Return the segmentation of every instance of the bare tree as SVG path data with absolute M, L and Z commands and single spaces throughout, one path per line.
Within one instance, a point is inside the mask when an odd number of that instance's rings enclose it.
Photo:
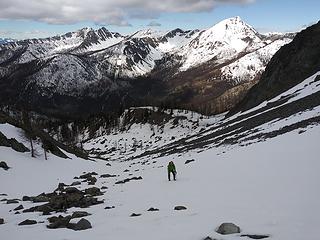
M 28 112 L 24 111 L 22 113 L 22 121 L 24 126 L 25 132 L 25 134 L 29 141 L 30 142 L 31 154 L 32 157 L 35 157 L 35 153 L 33 145 L 33 133 L 31 119 Z

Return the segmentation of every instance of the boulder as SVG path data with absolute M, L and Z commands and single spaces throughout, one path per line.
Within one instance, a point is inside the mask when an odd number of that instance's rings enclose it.
M 74 186 L 81 185 L 81 182 L 80 181 L 76 181 L 72 183 L 71 186 Z
M 65 192 L 67 194 L 71 194 L 75 193 L 79 194 L 82 193 L 80 190 L 75 187 L 69 187 L 67 188 L 66 188 L 62 191 Z
M 212 237 L 207 236 L 207 237 L 202 240 L 215 240 L 211 238 Z
M 77 231 L 84 230 L 92 228 L 92 227 L 91 223 L 87 220 L 83 218 L 75 224 L 71 224 L 69 223 L 67 227 L 70 229 Z
M 85 194 L 87 194 L 93 196 L 99 196 L 104 194 L 100 191 L 100 189 L 96 187 L 93 187 L 85 189 Z
M 132 213 L 130 216 L 131 217 L 137 217 L 142 215 L 140 214 Z
M 184 206 L 176 206 L 175 205 L 174 210 L 178 210 L 178 211 L 180 210 L 184 210 L 188 209 Z
M 13 210 L 15 211 L 22 210 L 24 208 L 23 205 L 20 205 Z
M 35 197 L 32 197 L 32 202 L 35 203 L 45 202 L 49 202 L 50 199 L 43 193 Z
M 71 217 L 74 218 L 81 218 L 91 215 L 90 213 L 83 211 L 77 211 L 73 213 Z
M 46 228 L 53 229 L 62 228 L 66 228 L 70 221 L 72 217 L 69 215 L 68 215 L 64 217 L 60 215 L 57 218 L 56 216 L 48 218 L 48 220 L 50 224 L 46 226 L 48 227 Z
M 116 207 L 114 206 L 107 206 L 103 209 L 109 209 L 107 210 L 111 209 L 114 209 Z
M 22 201 L 32 201 L 32 198 L 28 196 L 23 196 Z
M 4 224 L 4 219 L 2 218 L 0 218 L 0 225 L 3 224 Z
M 26 225 L 30 225 L 37 224 L 37 221 L 33 220 L 26 219 L 28 220 L 25 220 L 21 222 L 18 224 L 19 226 Z
M 195 161 L 195 159 L 189 159 L 191 160 L 187 160 L 186 159 L 185 164 L 188 164 Z
M 152 208 L 150 208 L 146 211 L 159 211 L 159 209 L 151 207 Z
M 262 239 L 270 237 L 268 235 L 264 235 L 252 234 L 243 234 L 239 236 L 242 237 L 247 237 L 253 239 Z
M 129 178 L 115 182 L 115 184 L 123 184 L 133 180 L 142 180 L 143 179 L 140 175 L 139 177 L 135 177 Z
M 0 164 L 0 168 L 3 168 L 4 170 L 8 170 L 9 168 L 7 164 L 5 163 L 7 162 L 1 161 Z
M 92 176 L 88 178 L 87 179 L 89 185 L 94 185 L 97 181 L 98 180 L 94 177 Z
M 99 177 L 102 178 L 108 178 L 115 177 L 118 175 L 107 174 L 103 174 Z
M 222 223 L 218 228 L 216 231 L 218 233 L 225 235 L 229 234 L 240 233 L 240 227 L 232 223 Z
M 19 203 L 19 200 L 17 199 L 9 199 L 9 201 L 8 199 L 6 203 L 9 204 L 14 204 Z

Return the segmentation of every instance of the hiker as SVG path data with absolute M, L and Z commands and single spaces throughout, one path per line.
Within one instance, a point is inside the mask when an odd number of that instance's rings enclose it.
M 175 166 L 173 162 L 174 161 L 170 161 L 167 167 L 168 173 L 168 180 L 171 181 L 171 174 L 172 172 L 174 181 L 176 181 L 176 172 L 177 174 Z

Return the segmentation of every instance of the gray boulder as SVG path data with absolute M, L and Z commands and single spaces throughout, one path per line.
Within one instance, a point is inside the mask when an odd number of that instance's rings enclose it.
M 84 230 L 92 228 L 92 227 L 91 223 L 87 220 L 83 218 L 75 224 L 71 224 L 69 223 L 67 227 L 70 229 L 77 231 L 82 230 Z
M 14 204 L 19 203 L 19 199 L 9 199 L 9 201 L 8 199 L 6 203 L 9 204 Z
M 23 205 L 20 205 L 13 210 L 15 211 L 22 210 L 24 208 Z
M 100 191 L 100 189 L 96 187 L 93 187 L 85 189 L 85 194 L 87 194 L 93 196 L 99 196 L 104 194 Z
M 26 219 L 28 220 L 25 220 L 21 222 L 18 224 L 19 226 L 26 225 L 30 225 L 37 224 L 37 221 L 33 220 Z
M 232 223 L 224 223 L 220 225 L 216 231 L 218 233 L 225 235 L 229 234 L 240 233 L 240 227 Z
M 48 227 L 46 228 L 53 229 L 62 228 L 66 228 L 69 223 L 71 219 L 71 217 L 72 216 L 68 215 L 64 217 L 60 215 L 57 218 L 56 216 L 48 218 L 48 220 L 50 224 L 46 226 Z

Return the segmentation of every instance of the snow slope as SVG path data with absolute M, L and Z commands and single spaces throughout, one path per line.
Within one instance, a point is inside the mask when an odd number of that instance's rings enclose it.
M 97 186 L 107 186 L 106 194 L 102 197 L 106 203 L 97 205 L 84 210 L 94 214 L 86 218 L 93 224 L 93 229 L 77 232 L 64 229 L 49 230 L 45 227 L 47 216 L 41 216 L 37 213 L 14 214 L 8 211 L 19 205 L 0 203 L 0 216 L 5 219 L 5 224 L 0 226 L 0 233 L 3 238 L 16 240 L 36 238 L 61 240 L 66 239 L 103 239 L 107 237 L 115 240 L 128 239 L 145 239 L 164 240 L 183 239 L 187 240 L 202 239 L 207 236 L 219 239 L 241 239 L 238 234 L 223 236 L 215 233 L 215 228 L 223 222 L 234 222 L 240 226 L 243 234 L 269 234 L 271 239 L 287 240 L 304 239 L 315 240 L 319 238 L 318 226 L 320 213 L 318 202 L 320 191 L 318 187 L 320 164 L 318 160 L 318 140 L 320 136 L 320 126 L 317 125 L 300 134 L 296 131 L 252 145 L 230 149 L 226 147 L 213 148 L 200 153 L 193 151 L 183 155 L 168 156 L 158 159 L 139 159 L 123 162 L 114 161 L 109 168 L 104 161 L 86 161 L 70 156 L 72 159 L 61 159 L 51 156 L 47 162 L 40 157 L 35 159 L 26 154 L 17 153 L 5 147 L 0 147 L 1 159 L 6 160 L 11 169 L 7 171 L 1 170 L 0 180 L 1 184 L 0 193 L 6 193 L 10 196 L 1 198 L 20 198 L 26 194 L 30 195 L 54 190 L 59 182 L 71 183 L 74 177 L 84 172 L 95 171 L 99 174 L 107 173 L 120 175 L 119 177 L 107 180 L 98 178 Z M 167 182 L 165 165 L 171 160 L 175 160 L 179 177 L 176 182 Z M 122 185 L 115 185 L 114 181 L 125 179 L 130 174 L 142 176 L 143 180 L 130 182 Z M 17 224 L 27 218 L 45 222 L 30 226 L 17 226 Z M 183 205 L 188 208 L 184 211 L 173 211 L 175 205 Z M 149 207 L 159 208 L 160 212 L 146 212 Z M 133 212 L 143 214 L 139 217 L 133 218 L 129 217 Z M 184 165 L 186 159 L 196 159 L 192 163 Z M 114 210 L 105 210 L 104 206 L 115 206 Z M 23 202 L 24 207 L 29 207 L 31 203 Z M 143 164 L 144 160 L 149 160 L 148 164 Z M 82 183 L 82 187 L 87 187 L 86 183 Z M 128 168 L 130 172 L 123 172 Z M 72 208 L 69 213 L 76 210 Z
M 100 157 L 112 160 L 126 159 L 130 157 L 137 156 L 146 151 L 161 147 L 177 140 L 194 134 L 217 122 L 223 118 L 224 114 L 213 116 L 205 116 L 198 113 L 184 110 L 172 110 L 172 113 L 168 110 L 164 112 L 171 115 L 171 119 L 161 124 L 141 123 L 135 123 L 126 125 L 120 124 L 119 128 L 112 129 L 111 132 L 104 129 L 100 129 L 96 132 L 96 136 L 92 138 L 88 138 L 88 130 L 84 133 L 83 142 L 84 140 L 83 148 L 91 152 L 93 157 L 97 155 Z M 142 107 L 140 108 L 132 108 L 129 110 L 133 111 L 141 109 L 149 109 L 150 112 L 158 112 L 158 107 Z M 123 118 L 128 115 L 128 110 L 126 110 L 121 117 L 120 122 L 123 122 Z
M 320 131 L 319 122 L 299 127 L 272 138 L 249 138 L 262 133 L 271 133 L 296 123 L 320 116 L 319 104 L 282 119 L 275 119 L 247 132 L 238 144 L 214 144 L 199 148 L 195 147 L 187 152 L 176 151 L 176 153 L 159 157 L 148 155 L 125 161 L 105 161 L 101 160 L 86 161 L 69 154 L 70 159 L 61 159 L 50 154 L 47 161 L 41 154 L 36 158 L 31 158 L 29 153 L 18 153 L 7 147 L 0 147 L 1 161 L 6 161 L 11 168 L 7 171 L 0 169 L 0 194 L 9 194 L 0 198 L 20 198 L 24 195 L 36 195 L 42 192 L 52 192 L 60 181 L 69 184 L 74 181 L 73 177 L 78 176 L 84 172 L 94 171 L 100 174 L 116 174 L 114 178 L 98 178 L 96 186 L 100 188 L 104 186 L 108 188 L 100 198 L 106 200 L 103 204 L 84 209 L 71 208 L 65 215 L 77 210 L 84 210 L 93 214 L 86 218 L 92 223 L 93 229 L 77 232 L 65 229 L 46 229 L 47 216 L 42 216 L 37 213 L 14 214 L 12 210 L 20 204 L 6 204 L 4 200 L 0 202 L 0 217 L 5 218 L 5 224 L 0 225 L 0 235 L 5 239 L 19 240 L 32 238 L 62 240 L 79 240 L 91 238 L 98 240 L 108 238 L 115 240 L 132 239 L 174 240 L 179 239 L 189 240 L 202 239 L 209 235 L 212 239 L 237 240 L 243 239 L 240 234 L 220 235 L 214 231 L 222 222 L 232 222 L 240 226 L 242 234 L 257 234 L 268 235 L 271 240 L 298 240 L 302 239 L 315 240 L 319 239 L 318 225 L 320 220 L 320 210 L 319 206 L 320 190 L 318 186 L 320 179 L 319 145 Z M 185 143 L 193 139 L 208 136 L 220 126 L 226 127 L 223 123 L 243 124 L 256 116 L 305 98 L 319 92 L 318 72 L 283 94 L 248 111 L 229 118 L 211 122 L 211 127 L 186 139 Z M 177 181 L 167 182 L 166 164 L 171 160 L 175 162 L 178 172 Z M 0 124 L 0 130 L 5 136 L 19 138 L 20 130 L 8 124 Z M 126 133 L 118 133 L 109 139 L 121 136 L 129 141 L 134 135 L 134 128 Z M 27 218 L 36 220 L 41 223 L 30 226 L 16 225 Z M 115 185 L 116 181 L 139 176 L 143 179 Z M 262 111 L 267 106 L 285 97 L 288 100 Z M 176 211 L 172 209 L 179 204 L 187 207 L 186 211 Z M 22 202 L 25 208 L 33 206 L 30 202 Z M 151 207 L 158 208 L 157 212 L 146 211 Z M 138 217 L 129 217 L 133 213 L 143 214 Z M 88 187 L 87 183 L 82 183 L 80 189 Z M 234 137 L 229 131 L 225 138 Z M 103 209 L 107 206 L 116 206 L 112 209 Z M 190 158 L 196 161 L 185 164 Z M 240 118 L 250 113 L 247 118 Z M 176 150 L 183 146 L 176 145 Z

